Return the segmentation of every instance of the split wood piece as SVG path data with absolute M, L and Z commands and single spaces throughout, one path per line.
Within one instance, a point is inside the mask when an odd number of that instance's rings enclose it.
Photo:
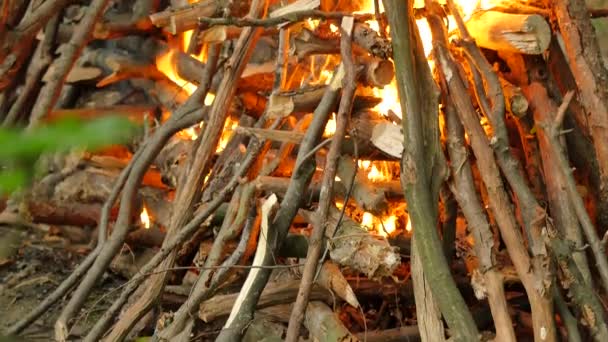
M 471 35 L 479 46 L 493 50 L 513 52 L 525 54 L 542 54 L 548 47 L 551 40 L 551 30 L 546 20 L 540 15 L 511 14 L 494 11 L 483 11 L 473 15 L 465 24 Z
M 292 303 L 296 298 L 301 280 L 292 280 L 279 283 L 268 283 L 262 292 L 256 308 L 259 309 L 276 305 L 283 304 Z M 238 296 L 238 293 L 223 295 L 216 295 L 200 305 L 198 316 L 205 322 L 210 322 L 219 318 L 228 316 Z M 316 285 L 312 288 L 311 299 L 325 301 L 331 304 L 332 300 L 332 293 L 320 286 Z
M 289 186 L 290 179 L 282 177 L 259 176 L 256 181 L 258 188 L 267 192 L 270 193 L 284 194 Z M 399 181 L 380 181 L 378 182 L 370 182 L 370 186 L 376 189 L 375 192 L 383 192 L 387 198 L 394 199 L 403 199 L 403 192 Z M 308 191 L 303 196 L 306 198 L 310 198 L 314 201 L 318 199 L 320 188 L 320 184 L 319 180 L 312 180 Z M 341 181 L 336 183 L 335 190 L 336 197 L 340 199 L 344 199 L 349 189 Z
M 68 225 L 84 227 L 87 226 L 97 226 L 102 205 L 100 204 L 74 203 L 59 203 L 56 201 L 29 201 L 26 203 L 27 217 L 33 223 L 41 223 L 55 225 Z M 117 215 L 117 208 L 113 208 L 110 218 L 115 219 Z
M 356 271 L 364 274 L 369 278 L 378 278 L 384 276 L 390 276 L 396 268 L 401 262 L 400 256 L 390 244 L 385 240 L 375 237 L 359 224 L 346 215 L 342 216 L 340 210 L 332 206 L 327 221 L 328 228 L 326 235 L 329 245 L 330 256 L 333 261 L 343 266 L 347 266 Z M 299 213 L 307 222 L 312 223 L 314 219 L 314 213 L 306 210 L 300 210 Z M 337 225 L 341 217 L 342 219 L 339 226 Z
M 123 158 L 109 155 L 93 155 L 86 158 L 86 163 L 94 168 L 99 168 L 107 170 L 114 169 L 118 174 L 118 171 L 128 167 L 129 161 Z M 162 189 L 166 189 L 166 185 L 162 181 L 162 175 L 156 170 L 151 167 L 144 175 L 141 181 L 142 185 Z
M 511 113 L 515 116 L 519 118 L 524 117 L 527 113 L 528 105 L 528 101 L 520 88 L 512 84 L 503 78 L 500 78 L 500 80 L 504 93 L 506 108 L 507 111 Z
M 423 268 L 418 251 L 418 247 L 416 243 L 416 236 L 414 235 L 412 239 L 412 249 L 410 259 L 412 281 L 416 306 L 416 316 L 422 341 L 434 341 L 441 342 L 446 341 L 445 332 L 441 312 L 435 299 L 438 294 L 432 292 L 429 283 L 428 279 L 425 275 Z
M 153 63 L 155 59 L 148 56 L 144 57 L 133 53 L 126 54 L 120 53 L 115 49 L 105 48 L 86 51 L 81 58 L 82 63 L 89 63 L 94 66 L 99 67 L 112 72 L 97 83 L 97 87 L 103 87 L 122 80 L 134 78 L 167 79 L 165 75 L 157 69 Z M 160 51 L 156 56 L 162 56 Z
M 342 156 L 339 160 L 337 174 L 340 179 L 340 183 L 344 186 L 345 189 L 352 189 L 351 196 L 359 206 L 365 210 L 377 215 L 381 215 L 387 212 L 388 208 L 388 203 L 384 191 L 372 183 L 363 172 L 357 172 L 358 166 L 356 162 L 349 156 Z
M 25 201 L 26 214 L 33 222 L 60 225 L 89 226 L 98 226 L 103 202 L 110 195 L 108 190 L 115 183 L 118 175 L 116 170 L 96 169 L 89 167 L 82 170 L 77 171 L 64 178 L 46 182 L 40 182 L 38 187 L 34 188 L 34 197 Z M 157 208 L 154 213 L 156 221 L 164 225 L 167 221 L 166 213 L 162 212 L 169 203 L 164 200 L 166 192 L 158 188 L 142 187 L 138 193 L 137 205 L 140 210 L 132 213 L 131 222 L 137 222 L 141 210 L 142 202 Z M 117 216 L 117 207 L 111 207 L 110 216 L 113 221 Z M 59 174 L 51 174 L 44 179 L 49 180 L 58 178 Z M 49 189 L 42 189 L 48 185 L 41 185 L 48 182 Z
M 316 280 L 318 284 L 329 290 L 352 306 L 356 308 L 360 306 L 355 293 L 342 273 L 338 265 L 329 260 L 324 262 L 318 274 L 318 279 Z
M 355 342 L 360 340 L 348 330 L 340 320 L 339 318 L 325 303 L 317 301 L 312 301 L 308 304 L 305 316 L 304 324 L 308 330 L 311 336 L 314 340 L 332 342 L 344 342 L 342 341 Z
M 598 43 L 598 38 L 590 20 L 585 1 L 577 0 L 559 1 L 546 1 L 553 10 L 563 37 L 564 49 L 569 61 L 570 68 L 576 81 L 578 96 L 586 114 L 600 170 L 599 207 L 599 215 L 598 220 L 600 224 L 605 226 L 608 222 L 608 143 L 608 124 L 608 71 L 603 63 Z
M 248 3 L 239 1 L 235 2 L 216 0 L 204 0 L 195 3 L 180 7 L 167 9 L 167 10 L 150 15 L 151 22 L 157 27 L 161 27 L 174 35 L 179 33 L 197 28 L 199 25 L 199 18 L 204 17 L 211 17 L 225 11 L 234 16 L 240 16 L 246 13 L 248 8 Z
M 235 132 L 240 134 L 254 136 L 260 139 L 266 139 L 279 142 L 286 143 L 290 143 L 297 144 L 301 142 L 304 136 L 304 133 L 298 132 L 294 132 L 283 130 L 273 130 L 260 128 L 248 127 L 236 127 Z

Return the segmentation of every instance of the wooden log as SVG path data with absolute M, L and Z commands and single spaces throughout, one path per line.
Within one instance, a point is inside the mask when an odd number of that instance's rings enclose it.
M 242 342 L 256 342 L 260 341 L 269 342 L 282 342 L 281 336 L 285 334 L 286 327 L 282 324 L 277 322 L 269 317 L 260 316 L 256 315 L 247 329 L 243 337 Z
M 217 0 L 204 0 L 195 3 L 180 7 L 167 9 L 167 10 L 150 15 L 150 20 L 156 27 L 160 27 L 175 35 L 185 31 L 194 29 L 199 26 L 199 17 L 211 17 L 224 11 L 228 11 L 232 16 L 239 16 L 247 12 L 248 7 L 248 3 L 240 1 L 232 2 L 228 2 Z M 226 8 L 223 7 L 228 4 L 231 4 Z
M 353 33 L 353 39 L 354 43 L 369 52 L 374 56 L 384 59 L 389 59 L 392 55 L 392 45 L 390 41 L 382 37 L 366 23 L 355 23 Z
M 330 342 L 351 341 L 358 341 L 358 338 L 349 331 L 340 320 L 338 316 L 324 303 L 316 301 L 311 301 L 307 307 L 304 324 L 309 331 L 313 340 Z
M 256 182 L 259 189 L 272 193 L 276 193 L 280 195 L 284 194 L 288 187 L 290 180 L 289 178 L 268 176 L 261 176 L 256 179 Z M 384 193 L 387 198 L 396 199 L 403 199 L 403 192 L 400 186 L 400 181 L 378 181 L 371 184 L 380 191 Z M 302 196 L 309 198 L 314 201 L 317 200 L 320 192 L 320 180 L 312 179 L 308 192 Z M 344 199 L 348 189 L 340 182 L 336 182 L 334 191 L 337 199 Z
M 388 208 L 388 203 L 384 192 L 367 179 L 366 175 L 361 172 L 357 172 L 358 166 L 350 156 L 342 156 L 339 161 L 337 170 L 337 174 L 340 178 L 340 182 L 346 190 L 352 188 L 352 197 L 358 205 L 366 211 L 379 215 L 385 213 Z
M 278 283 L 269 283 L 264 289 L 257 304 L 258 309 L 281 304 L 291 303 L 295 300 L 300 284 L 299 279 Z M 223 295 L 217 295 L 205 302 L 201 304 L 199 311 L 199 318 L 206 322 L 210 322 L 218 318 L 228 316 L 237 298 L 238 293 L 234 293 Z M 330 292 L 319 286 L 314 286 L 311 295 L 311 299 L 316 300 L 322 300 L 329 303 L 332 302 L 332 297 Z
M 483 11 L 473 15 L 465 24 L 469 32 L 479 46 L 493 50 L 514 52 L 525 54 L 541 54 L 547 49 L 551 40 L 551 30 L 547 22 L 542 16 L 533 14 L 511 14 L 495 11 Z
M 331 291 L 352 306 L 358 308 L 360 305 L 353 290 L 337 265 L 330 261 L 325 261 L 322 266 L 319 274 L 318 283 L 325 288 Z
M 365 274 L 368 278 L 372 278 L 386 276 L 390 276 L 395 269 L 401 262 L 400 256 L 389 244 L 386 240 L 381 240 L 373 236 L 364 228 L 346 215 L 342 216 L 341 211 L 334 207 L 330 211 L 327 222 L 328 228 L 326 235 L 330 243 L 330 258 L 335 262 L 343 266 L 347 266 L 356 271 Z M 314 218 L 314 213 L 300 209 L 299 213 L 304 219 L 310 223 Z M 341 216 L 342 217 L 340 225 L 337 224 Z
M 526 115 L 528 107 L 528 102 L 521 89 L 502 78 L 500 78 L 501 83 L 505 98 L 506 110 L 510 112 L 517 117 L 520 118 Z

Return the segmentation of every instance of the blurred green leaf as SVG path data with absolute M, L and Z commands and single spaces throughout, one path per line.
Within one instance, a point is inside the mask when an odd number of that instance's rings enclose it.
M 12 128 L 0 128 L 0 194 L 11 193 L 30 181 L 35 162 L 42 154 L 54 152 L 65 152 L 75 148 L 97 149 L 104 146 L 128 142 L 136 132 L 137 126 L 125 117 L 117 116 L 107 116 L 95 120 L 83 121 L 73 117 L 69 117 L 44 126 L 39 127 L 30 131 L 19 131 Z

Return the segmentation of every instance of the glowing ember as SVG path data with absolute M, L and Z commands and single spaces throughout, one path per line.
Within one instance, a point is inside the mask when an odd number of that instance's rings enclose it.
M 140 214 L 140 221 L 142 225 L 143 225 L 145 229 L 149 229 L 151 225 L 151 222 L 150 217 L 146 208 L 145 205 L 144 205 Z

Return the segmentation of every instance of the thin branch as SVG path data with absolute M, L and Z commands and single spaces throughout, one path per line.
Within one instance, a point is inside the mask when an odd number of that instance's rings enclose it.
M 310 240 L 306 261 L 298 294 L 291 315 L 286 335 L 286 342 L 292 342 L 297 341 L 314 280 L 319 259 L 324 248 L 324 237 L 327 226 L 328 216 L 333 197 L 333 190 L 338 161 L 347 126 L 350 118 L 356 86 L 356 72 L 352 52 L 352 33 L 354 21 L 352 17 L 344 17 L 342 21 L 341 42 L 341 54 L 345 72 L 342 82 L 343 90 L 337 116 L 336 130 L 333 136 L 326 160 L 318 208 L 316 214 L 316 222 Z
M 436 295 L 437 303 L 456 341 L 472 341 L 478 339 L 478 331 L 471 313 L 457 288 L 443 251 L 437 228 L 437 215 L 438 190 L 441 183 L 441 159 L 443 155 L 440 147 L 437 109 L 438 103 L 436 86 L 434 82 L 421 46 L 421 41 L 414 22 L 412 1 L 383 0 L 391 31 L 397 85 L 402 111 L 408 115 L 403 115 L 404 148 L 401 164 L 401 180 L 418 245 L 418 253 L 431 289 Z
M 259 27 L 270 27 L 287 23 L 293 24 L 308 19 L 320 19 L 324 20 L 341 19 L 347 16 L 353 16 L 351 12 L 327 12 L 319 10 L 303 10 L 289 13 L 274 17 L 262 19 L 258 19 L 247 17 L 237 18 L 233 17 L 223 18 L 209 18 L 203 17 L 199 18 L 200 23 L 212 26 L 224 25 L 225 26 L 250 27 L 248 26 Z M 375 17 L 371 14 L 354 15 L 354 17 L 359 21 L 364 21 L 372 19 Z

